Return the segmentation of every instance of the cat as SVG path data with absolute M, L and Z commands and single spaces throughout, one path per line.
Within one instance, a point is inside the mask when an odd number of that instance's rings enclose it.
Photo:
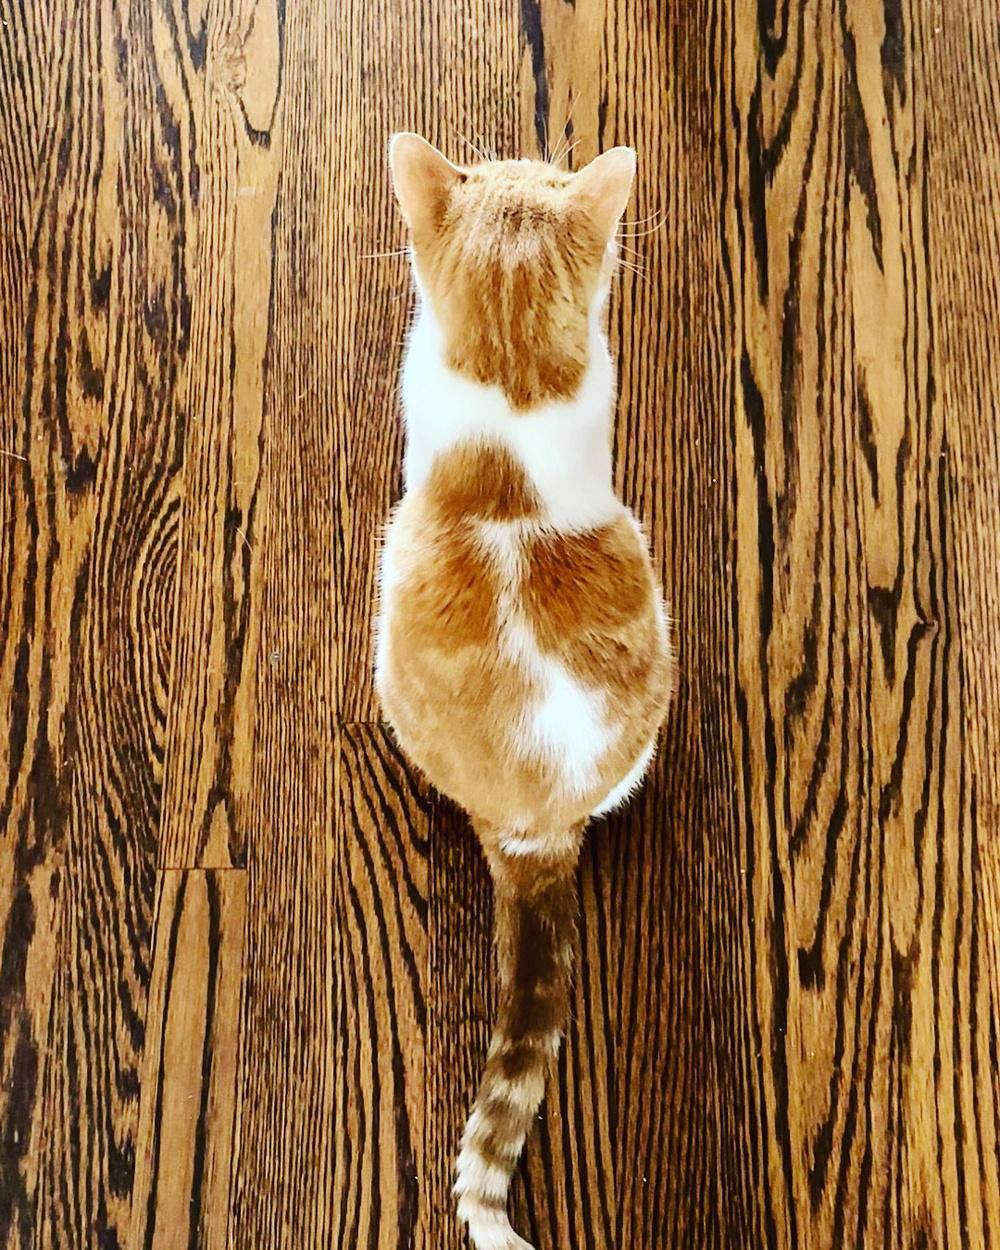
M 403 497 L 388 524 L 379 568 L 375 682 L 384 715 L 406 755 L 437 789 L 466 809 L 480 841 L 493 879 L 500 1004 L 485 1069 L 462 1139 L 453 1194 L 475 1250 L 532 1250 L 511 1228 L 506 1209 L 510 1179 L 554 1067 L 568 1011 L 576 944 L 576 868 L 587 820 L 616 808 L 639 786 L 653 756 L 672 690 L 673 666 L 667 616 L 643 532 L 613 491 L 610 431 L 616 384 L 602 321 L 617 258 L 616 234 L 633 185 L 637 159 L 630 148 L 611 149 L 574 174 L 537 161 L 488 161 L 460 169 L 415 133 L 395 135 L 389 153 L 395 195 L 410 232 L 410 254 L 420 302 L 402 366 L 401 393 L 406 438 Z

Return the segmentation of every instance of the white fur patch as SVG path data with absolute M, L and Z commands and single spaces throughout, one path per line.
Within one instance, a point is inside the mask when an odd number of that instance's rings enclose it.
M 649 745 L 626 775 L 609 793 L 606 797 L 592 812 L 592 817 L 602 817 L 622 805 L 640 788 L 655 752 L 655 739 Z
M 463 1136 L 463 1142 L 468 1141 L 483 1128 L 485 1121 L 481 1111 L 478 1107 L 474 1107 L 467 1120 Z
M 506 1198 L 511 1173 L 501 1166 L 489 1163 L 472 1145 L 465 1145 L 461 1151 L 457 1164 L 457 1178 L 453 1191 L 456 1197 L 468 1193 L 487 1199 L 502 1200 Z
M 498 1073 L 492 1075 L 490 1093 L 501 1096 L 513 1108 L 522 1112 L 533 1113 L 543 1100 L 545 1093 L 546 1076 L 543 1071 L 528 1071 L 516 1081 L 510 1081 Z M 481 1125 L 485 1120 L 477 1107 L 471 1114 L 466 1127 L 466 1141 L 476 1130 L 475 1125 Z M 555 1034 L 555 1050 L 559 1047 L 559 1035 Z
M 521 612 L 520 601 L 524 545 L 536 534 L 538 527 L 527 522 L 484 522 L 478 528 L 480 543 L 500 576 L 501 588 L 499 596 L 500 644 L 507 656 L 533 681 L 539 693 L 533 705 L 525 708 L 520 724 L 514 727 L 512 746 L 518 755 L 542 760 L 559 775 L 564 790 L 571 795 L 585 794 L 594 784 L 598 763 L 615 737 L 606 723 L 606 701 L 604 693 L 581 686 L 560 662 L 540 653 L 533 633 Z
M 462 1197 L 458 1204 L 458 1215 L 467 1225 L 470 1239 L 476 1250 L 535 1250 L 532 1246 L 513 1231 L 506 1213 L 490 1207 L 482 1207 L 469 1197 Z
M 500 850 L 505 854 L 516 857 L 555 855 L 564 855 L 575 850 L 577 846 L 577 836 L 569 831 L 561 831 L 532 836 L 511 832 L 504 834 L 499 841 Z
M 549 657 L 541 661 L 545 693 L 534 711 L 528 726 L 529 742 L 541 757 L 560 770 L 566 791 L 572 794 L 585 794 L 594 785 L 599 761 L 614 739 L 605 719 L 606 701 L 603 692 L 588 690 L 574 680 L 563 666 Z
M 526 532 L 525 524 L 517 521 L 480 521 L 477 527 L 479 543 L 499 578 L 503 591 L 513 593 L 519 588 L 523 570 L 523 555 Z
M 546 522 L 563 529 L 580 529 L 603 524 L 621 514 L 621 505 L 613 491 L 608 420 L 614 397 L 614 375 L 600 321 L 603 296 L 597 298 L 590 319 L 589 364 L 579 391 L 572 400 L 551 402 L 525 413 L 514 412 L 499 387 L 484 385 L 463 377 L 444 363 L 442 334 L 424 297 L 407 344 L 401 387 L 407 438 L 404 465 L 406 490 L 413 490 L 425 480 L 437 455 L 466 442 L 487 442 L 505 445 L 524 468 L 546 511 Z

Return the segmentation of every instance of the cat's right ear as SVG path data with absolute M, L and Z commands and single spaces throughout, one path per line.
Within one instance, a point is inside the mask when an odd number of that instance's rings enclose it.
M 394 190 L 402 212 L 415 237 L 423 236 L 437 229 L 446 209 L 449 196 L 454 187 L 465 180 L 465 174 L 450 162 L 428 142 L 414 133 L 398 133 L 391 139 L 389 154 Z
M 569 192 L 580 205 L 584 207 L 594 224 L 603 246 L 615 233 L 630 196 L 636 170 L 636 153 L 629 147 L 616 147 L 598 156 L 573 177 L 569 185 Z

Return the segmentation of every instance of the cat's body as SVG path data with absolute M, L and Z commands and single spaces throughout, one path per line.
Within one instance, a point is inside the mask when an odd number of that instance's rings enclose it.
M 509 1178 L 541 1098 L 567 1014 L 575 935 L 575 869 L 586 820 L 619 804 L 643 779 L 669 699 L 672 669 L 665 611 L 641 530 L 613 493 L 609 429 L 615 387 L 601 320 L 613 267 L 613 235 L 630 189 L 635 157 L 619 148 L 574 177 L 530 162 L 503 162 L 459 171 L 416 136 L 399 136 L 392 151 L 396 191 L 411 227 L 421 306 L 408 343 L 402 390 L 407 439 L 404 498 L 389 524 L 381 568 L 375 681 L 384 711 L 405 751 L 437 787 L 469 812 L 493 873 L 501 986 L 499 1015 L 484 1077 L 463 1141 L 455 1193 L 477 1250 L 510 1250 L 527 1245 L 511 1231 L 505 1210 Z

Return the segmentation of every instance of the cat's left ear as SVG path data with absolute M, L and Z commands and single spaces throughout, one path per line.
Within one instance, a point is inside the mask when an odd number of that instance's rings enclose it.
M 394 190 L 403 215 L 415 236 L 435 230 L 443 217 L 449 196 L 454 187 L 465 180 L 465 174 L 450 162 L 432 145 L 416 134 L 403 132 L 395 135 L 391 141 L 389 154 Z
M 630 197 L 636 170 L 636 155 L 633 149 L 621 145 L 598 156 L 574 177 L 568 188 L 570 194 L 587 212 L 599 234 L 608 242 L 613 236 Z

